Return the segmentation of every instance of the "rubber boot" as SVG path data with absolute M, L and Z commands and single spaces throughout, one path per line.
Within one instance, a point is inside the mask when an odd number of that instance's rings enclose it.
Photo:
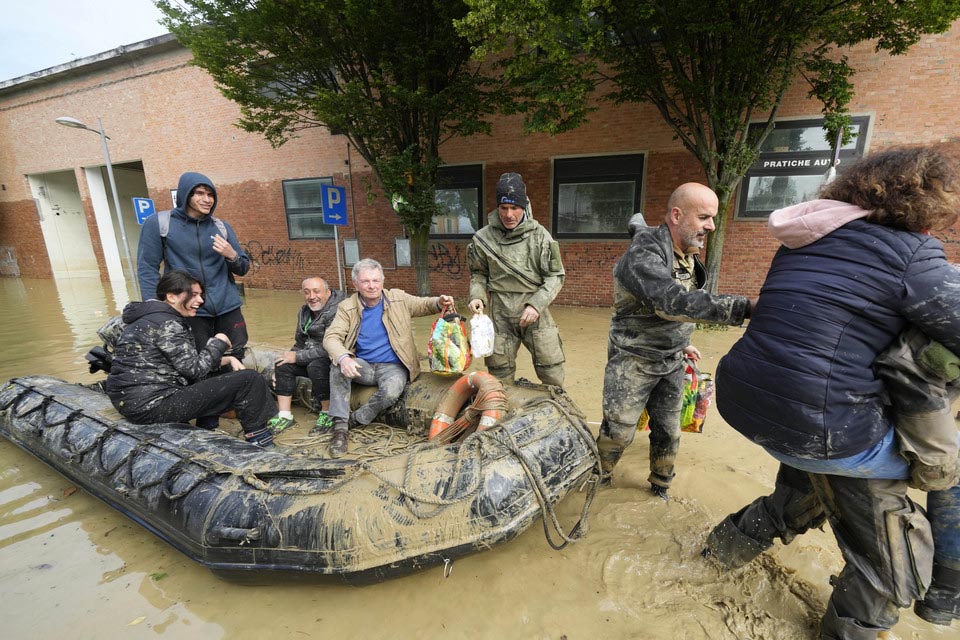
M 840 617 L 837 613 L 833 602 L 828 602 L 827 610 L 821 622 L 820 640 L 877 640 L 879 632 L 888 630 L 865 626 L 855 619 Z
M 772 542 L 762 543 L 746 535 L 737 528 L 733 521 L 732 516 L 728 516 L 713 529 L 707 538 L 707 547 L 702 554 L 705 557 L 715 557 L 726 569 L 734 569 L 739 568 L 747 564 L 772 546 Z
M 960 570 L 953 569 L 940 565 L 934 564 L 932 583 L 923 600 L 916 601 L 914 609 L 917 616 L 933 624 L 948 626 L 955 620 L 960 619 Z

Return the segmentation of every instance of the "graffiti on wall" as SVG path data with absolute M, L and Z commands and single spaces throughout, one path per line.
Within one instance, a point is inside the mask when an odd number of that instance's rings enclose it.
M 460 279 L 464 271 L 464 266 L 462 262 L 461 255 L 462 247 L 459 245 L 450 246 L 446 244 L 439 243 L 431 244 L 428 254 L 428 262 L 430 271 L 444 274 L 450 278 L 456 280 Z
M 303 271 L 305 264 L 303 254 L 298 250 L 288 247 L 278 247 L 274 245 L 263 246 L 259 241 L 254 240 L 245 243 L 243 247 L 251 261 L 250 275 L 255 275 L 262 267 L 281 266 L 292 266 L 297 273 Z

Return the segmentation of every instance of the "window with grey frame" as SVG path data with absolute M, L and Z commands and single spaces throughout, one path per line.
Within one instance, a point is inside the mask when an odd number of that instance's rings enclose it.
M 481 227 L 483 183 L 483 166 L 479 164 L 466 165 L 443 166 L 438 169 L 435 202 L 443 211 L 433 217 L 430 232 L 431 237 L 446 237 L 469 236 Z
M 283 180 L 282 186 L 289 239 L 322 239 L 334 237 L 334 227 L 323 222 L 322 200 L 320 187 L 324 184 L 333 185 L 333 178 L 305 178 L 299 179 Z
M 774 129 L 761 146 L 759 159 L 751 166 L 740 185 L 737 211 L 737 219 L 765 219 L 774 210 L 816 198 L 832 160 L 831 144 L 826 140 L 822 118 L 776 122 Z M 868 116 L 857 116 L 852 118 L 855 136 L 851 142 L 840 148 L 838 171 L 863 156 L 870 120 Z M 754 123 L 751 128 L 762 128 L 766 123 Z
M 557 238 L 618 238 L 627 236 L 627 224 L 631 216 L 640 210 L 642 199 L 642 187 L 644 158 L 642 154 L 617 155 L 554 159 L 553 184 L 553 235 Z

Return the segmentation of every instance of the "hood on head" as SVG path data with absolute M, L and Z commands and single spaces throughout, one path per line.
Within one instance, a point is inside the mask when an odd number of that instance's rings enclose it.
M 768 228 L 771 234 L 787 248 L 794 249 L 809 245 L 849 222 L 869 216 L 871 212 L 841 201 L 820 199 L 809 201 L 774 211 L 768 219 Z
M 202 185 L 209 187 L 213 191 L 214 201 L 210 214 L 212 215 L 216 207 L 218 199 L 216 188 L 208 177 L 202 174 L 194 172 L 185 172 L 179 179 L 176 198 L 176 209 L 185 213 L 189 196 L 196 187 Z

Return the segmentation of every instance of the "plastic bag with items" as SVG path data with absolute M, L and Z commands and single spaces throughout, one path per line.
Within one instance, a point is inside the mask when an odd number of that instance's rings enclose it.
M 494 350 L 494 326 L 490 317 L 482 313 L 482 311 L 473 315 L 470 321 L 470 342 L 474 357 L 485 357 L 493 354 Z
M 454 306 L 445 306 L 441 311 L 440 317 L 433 323 L 431 334 L 428 344 L 428 359 L 431 372 L 443 375 L 460 375 L 468 368 L 471 361 L 471 351 L 463 316 L 459 315 Z

